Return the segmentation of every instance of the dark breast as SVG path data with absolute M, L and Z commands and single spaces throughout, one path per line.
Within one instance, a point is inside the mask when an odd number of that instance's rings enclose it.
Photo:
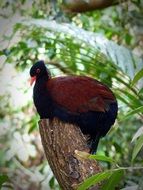
M 85 113 L 80 113 L 76 114 L 68 111 L 69 110 L 63 109 L 63 108 L 59 106 L 55 106 L 54 109 L 54 116 L 58 118 L 62 121 L 69 123 L 72 123 L 78 125 L 83 133 L 85 134 L 89 134 L 94 138 L 98 132 L 99 134 L 100 132 L 100 136 L 105 136 L 111 127 L 114 123 L 117 116 L 117 111 L 118 109 L 117 102 L 115 102 L 110 104 L 109 109 L 108 111 L 102 112 L 93 111 L 89 111 Z
M 107 87 L 92 79 L 83 77 L 60 77 L 62 78 L 57 78 L 46 81 L 41 80 L 36 82 L 34 89 L 34 103 L 36 107 L 41 119 L 46 118 L 51 118 L 56 117 L 63 121 L 68 123 L 72 123 L 77 125 L 81 128 L 82 132 L 86 134 L 90 134 L 94 138 L 98 132 L 102 136 L 106 135 L 106 134 L 110 128 L 114 123 L 117 116 L 117 112 L 118 108 L 116 99 L 112 93 Z M 85 110 L 78 111 L 78 105 L 85 103 Z M 103 101 L 99 101 L 96 97 L 100 96 Z M 95 101 L 90 101 L 95 97 Z M 78 78 L 78 83 L 76 82 Z
M 52 114 L 53 105 L 50 95 L 47 88 L 46 87 L 46 83 L 44 86 L 42 82 L 36 82 L 35 87 L 34 85 L 33 96 L 34 103 L 38 113 L 39 114 L 41 119 L 46 118 L 50 118 L 52 117 L 51 112 Z

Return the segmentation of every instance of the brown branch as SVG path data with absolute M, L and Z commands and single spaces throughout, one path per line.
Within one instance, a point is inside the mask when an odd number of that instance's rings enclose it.
M 88 153 L 89 152 L 89 148 L 87 146 L 87 137 L 83 135 L 79 128 L 79 127 L 69 124 L 62 123 L 62 122 L 56 119 L 52 120 L 53 121 L 47 119 L 43 119 L 39 121 L 39 125 L 42 143 L 44 148 L 45 154 L 47 158 L 49 164 L 59 184 L 63 190 L 73 190 L 77 189 L 78 185 L 83 182 L 86 178 L 94 174 L 101 172 L 101 168 L 95 160 L 91 160 L 84 158 L 81 157 L 76 154 L 75 155 L 75 150 L 83 151 Z M 91 188 L 95 190 L 101 189 L 100 188 L 100 184 L 97 185 L 93 187 Z
M 62 6 L 65 11 L 78 13 L 83 12 L 91 11 L 105 8 L 111 6 L 127 1 L 128 0 L 75 0 L 77 1 L 73 0 L 64 0 L 63 4 Z

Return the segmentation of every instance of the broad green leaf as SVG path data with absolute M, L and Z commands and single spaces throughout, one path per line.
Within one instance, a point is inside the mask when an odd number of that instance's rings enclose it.
M 141 149 L 143 145 L 143 135 L 141 136 L 140 136 L 136 143 L 135 148 L 134 146 L 132 157 L 132 161 L 134 161 L 134 160 Z
M 140 127 L 134 135 L 132 139 L 132 142 L 136 140 L 139 136 L 143 135 L 143 127 Z
M 124 174 L 124 170 L 123 169 L 119 169 L 119 170 L 114 171 L 110 177 L 105 183 L 101 189 L 102 190 L 115 190 L 115 188 L 118 184 L 122 178 Z
M 79 186 L 77 190 L 86 190 L 93 185 L 95 185 L 100 182 L 108 178 L 112 175 L 112 171 L 105 171 L 107 172 L 102 172 L 92 176 L 88 178 Z
M 143 79 L 143 69 L 141 69 L 135 76 L 132 81 L 132 85 L 131 83 L 132 86 L 138 82 L 142 77 Z
M 0 190 L 3 184 L 4 183 L 8 181 L 9 179 L 7 175 L 0 175 Z
M 90 155 L 89 158 L 92 159 L 99 160 L 100 161 L 104 161 L 111 162 L 112 163 L 116 161 L 111 158 L 103 155 Z

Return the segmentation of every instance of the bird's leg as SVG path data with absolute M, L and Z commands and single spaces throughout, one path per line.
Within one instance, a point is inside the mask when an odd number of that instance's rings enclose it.
M 97 134 L 93 139 L 92 137 L 89 141 L 88 139 L 88 146 L 90 149 L 90 154 L 96 154 L 97 149 L 100 138 L 100 134 Z

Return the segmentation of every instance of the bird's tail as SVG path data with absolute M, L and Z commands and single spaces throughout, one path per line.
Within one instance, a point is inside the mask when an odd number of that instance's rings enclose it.
M 100 133 L 96 133 L 98 134 L 93 138 L 92 139 L 90 145 L 90 153 L 92 154 L 96 154 L 97 148 L 99 143 L 100 137 L 101 139 Z

